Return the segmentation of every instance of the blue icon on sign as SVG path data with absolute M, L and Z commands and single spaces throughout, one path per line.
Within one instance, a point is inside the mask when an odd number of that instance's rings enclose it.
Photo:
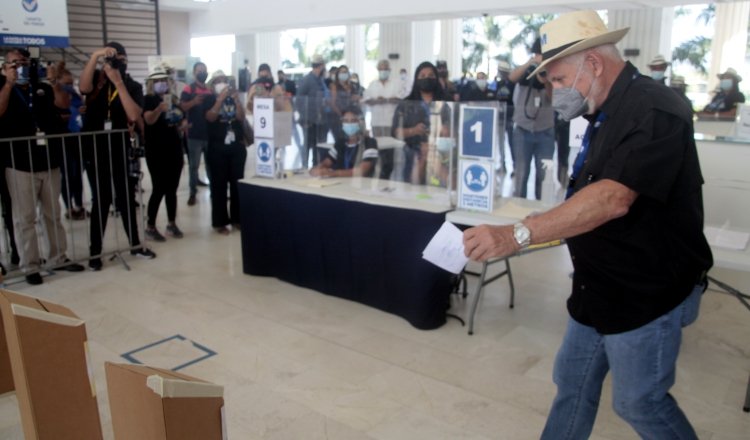
M 22 0 L 22 5 L 24 9 L 28 12 L 35 12 L 38 8 L 38 1 L 36 0 Z
M 485 190 L 489 182 L 489 178 L 488 174 L 484 168 L 478 165 L 471 165 L 466 170 L 463 177 L 464 181 L 466 187 L 475 192 L 480 192 Z
M 269 162 L 271 159 L 273 154 L 272 149 L 269 144 L 265 142 L 261 142 L 258 147 L 257 151 L 257 155 L 259 159 L 263 162 Z

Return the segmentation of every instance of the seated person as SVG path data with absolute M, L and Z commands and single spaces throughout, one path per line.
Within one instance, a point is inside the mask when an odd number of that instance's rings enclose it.
M 743 79 L 733 68 L 729 68 L 725 72 L 718 75 L 720 82 L 720 89 L 708 105 L 706 105 L 702 111 L 698 113 L 699 118 L 734 119 L 736 115 L 737 103 L 745 103 L 745 96 L 739 91 L 738 84 Z
M 337 140 L 333 147 L 329 149 L 320 163 L 309 171 L 311 175 L 325 177 L 350 177 L 354 176 L 373 177 L 378 156 L 377 141 L 364 133 L 364 124 L 361 112 L 358 107 L 352 106 L 343 111 L 341 119 L 342 127 L 345 137 Z

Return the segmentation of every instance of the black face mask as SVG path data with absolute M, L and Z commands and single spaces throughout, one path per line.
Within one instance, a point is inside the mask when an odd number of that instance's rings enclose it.
M 436 78 L 424 78 L 416 80 L 416 86 L 419 91 L 426 92 L 435 92 L 438 86 L 438 82 Z
M 205 82 L 208 77 L 208 73 L 206 72 L 200 72 L 196 74 L 196 79 L 201 83 L 205 83 Z

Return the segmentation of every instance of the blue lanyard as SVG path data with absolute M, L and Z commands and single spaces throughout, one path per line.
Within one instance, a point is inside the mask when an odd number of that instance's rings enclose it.
M 575 190 L 574 189 L 575 184 L 584 165 L 587 157 L 591 139 L 604 121 L 606 120 L 606 114 L 600 111 L 594 123 L 589 123 L 584 136 L 581 149 L 576 157 L 566 194 L 566 199 L 570 198 L 573 194 Z

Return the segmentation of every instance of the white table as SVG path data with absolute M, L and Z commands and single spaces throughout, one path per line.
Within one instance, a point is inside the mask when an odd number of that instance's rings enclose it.
M 517 198 L 504 198 L 497 202 L 498 206 L 491 213 L 460 210 L 452 211 L 446 214 L 446 220 L 452 223 L 467 226 L 477 226 L 483 224 L 496 225 L 510 225 L 522 220 L 532 213 L 545 211 L 552 207 L 539 201 Z M 510 289 L 510 296 L 509 307 L 514 308 L 515 291 L 509 258 L 536 250 L 543 247 L 532 247 L 524 251 L 507 257 L 490 260 L 483 262 L 481 273 L 477 274 L 465 272 L 474 275 L 478 275 L 479 279 L 476 289 L 469 317 L 469 325 L 468 334 L 473 334 L 475 316 L 481 294 L 485 286 L 502 277 L 507 275 Z M 505 270 L 487 279 L 487 270 L 489 266 L 499 262 L 505 262 Z

